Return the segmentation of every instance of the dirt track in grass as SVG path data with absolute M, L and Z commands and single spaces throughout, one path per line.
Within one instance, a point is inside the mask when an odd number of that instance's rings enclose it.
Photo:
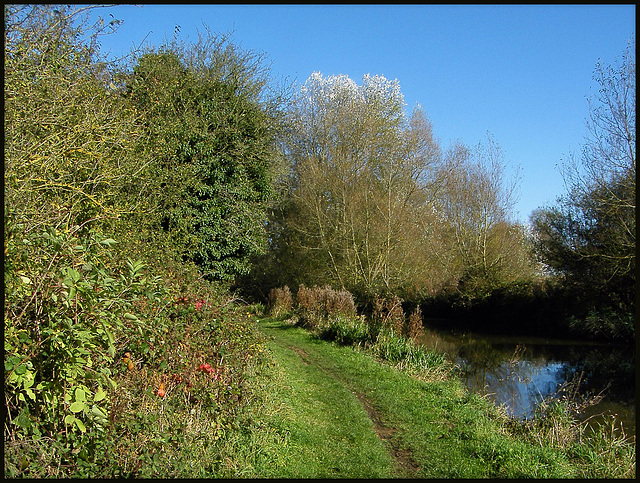
M 302 348 L 291 345 L 286 346 L 298 354 L 302 363 L 306 365 L 314 365 L 320 369 L 326 375 L 335 379 L 342 384 L 346 386 L 357 399 L 373 424 L 373 428 L 378 438 L 383 441 L 388 449 L 390 454 L 395 459 L 400 474 L 404 476 L 414 476 L 420 469 L 416 462 L 413 460 L 411 451 L 401 447 L 398 442 L 394 437 L 397 431 L 393 426 L 387 424 L 384 420 L 382 415 L 375 407 L 366 395 L 351 388 L 340 375 L 320 365 L 311 359 L 309 354 Z

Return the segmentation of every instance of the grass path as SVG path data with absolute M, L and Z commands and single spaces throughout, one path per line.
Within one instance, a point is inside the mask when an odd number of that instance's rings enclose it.
M 264 477 L 315 477 L 373 478 L 380 477 L 467 478 L 572 477 L 572 466 L 560 453 L 522 443 L 501 431 L 490 403 L 464 390 L 458 381 L 427 383 L 407 376 L 354 349 L 314 339 L 307 331 L 281 321 L 266 319 L 259 323 L 260 330 L 269 337 L 268 346 L 275 360 L 271 398 L 279 404 L 279 410 L 273 413 L 269 424 L 286 436 L 286 443 L 280 452 L 276 465 L 262 470 Z
M 360 477 L 377 478 L 398 476 L 395 461 L 374 431 L 374 426 L 356 396 L 324 366 L 317 346 L 302 329 L 287 326 L 281 322 L 270 321 L 260 324 L 261 329 L 273 338 L 268 345 L 277 363 L 277 372 L 272 389 L 273 400 L 280 401 L 280 410 L 275 414 L 271 424 L 276 426 L 281 434 L 286 434 L 286 443 L 280 456 L 278 467 L 264 476 L 271 477 L 336 477 L 353 478 Z

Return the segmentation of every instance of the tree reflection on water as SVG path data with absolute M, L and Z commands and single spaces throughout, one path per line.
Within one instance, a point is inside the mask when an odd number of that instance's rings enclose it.
M 560 398 L 569 399 L 578 419 L 584 419 L 605 412 L 617 414 L 623 424 L 627 435 L 635 435 L 635 361 L 633 347 L 588 343 L 578 341 L 489 336 L 467 333 L 463 334 L 425 329 L 422 344 L 448 355 L 460 367 L 460 375 L 469 389 L 487 396 L 497 404 L 503 406 L 509 415 L 519 419 L 532 418 L 539 403 L 548 398 Z

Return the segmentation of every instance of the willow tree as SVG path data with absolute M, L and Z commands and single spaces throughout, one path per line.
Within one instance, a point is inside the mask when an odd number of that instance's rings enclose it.
M 417 108 L 408 117 L 398 81 L 365 74 L 361 86 L 345 75 L 324 77 L 316 72 L 310 76 L 294 98 L 290 112 L 290 130 L 283 144 L 285 154 L 291 163 L 292 173 L 284 225 L 288 234 L 287 246 L 289 255 L 304 261 L 305 282 L 328 282 L 361 294 L 390 292 L 424 285 L 429 251 L 426 229 L 433 217 L 432 202 L 439 181 L 436 176 L 441 157 L 438 146 L 433 137 L 431 125 L 421 109 Z

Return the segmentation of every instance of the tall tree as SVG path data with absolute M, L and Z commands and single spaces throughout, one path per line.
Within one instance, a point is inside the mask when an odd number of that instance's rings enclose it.
M 276 156 L 274 137 L 276 126 L 272 101 L 265 93 L 267 72 L 261 66 L 262 59 L 259 55 L 239 50 L 224 37 L 201 36 L 200 42 L 186 47 L 175 42 L 141 56 L 128 82 L 128 96 L 139 111 L 144 113 L 147 138 L 142 144 L 155 161 L 153 167 L 161 189 L 155 192 L 157 199 L 156 228 L 165 230 L 184 258 L 197 263 L 206 279 L 229 280 L 248 271 L 250 257 L 266 248 L 266 209 L 271 193 L 271 168 Z
M 345 75 L 324 77 L 315 72 L 301 88 L 292 105 L 290 121 L 291 130 L 284 144 L 285 153 L 291 163 L 292 171 L 288 214 L 285 223 L 289 228 L 289 248 L 308 261 L 307 271 L 313 273 L 319 282 L 329 282 L 361 294 L 392 292 L 409 285 L 415 285 L 425 272 L 420 272 L 422 256 L 426 252 L 424 232 L 426 219 L 432 213 L 430 207 L 440 155 L 429 121 L 418 107 L 411 116 L 406 116 L 399 83 L 380 76 L 365 75 L 360 86 Z
M 635 42 L 631 41 L 620 63 L 616 66 L 596 65 L 594 79 L 599 85 L 598 94 L 589 101 L 588 137 L 579 158 L 573 157 L 565 164 L 563 174 L 568 190 L 567 194 L 558 199 L 557 205 L 537 210 L 531 217 L 536 235 L 536 245 L 541 259 L 570 283 L 593 295 L 590 300 L 621 310 L 633 310 L 635 294 L 636 171 L 635 94 Z
M 532 273 L 532 261 L 528 251 L 523 227 L 511 218 L 517 190 L 517 177 L 509 177 L 506 171 L 507 165 L 501 148 L 489 135 L 485 144 L 480 143 L 473 151 L 462 145 L 455 146 L 447 158 L 451 164 L 444 188 L 438 198 L 438 208 L 448 232 L 448 244 L 453 250 L 452 263 L 450 269 L 457 280 L 459 289 L 467 293 L 487 292 L 502 283 L 530 277 Z

